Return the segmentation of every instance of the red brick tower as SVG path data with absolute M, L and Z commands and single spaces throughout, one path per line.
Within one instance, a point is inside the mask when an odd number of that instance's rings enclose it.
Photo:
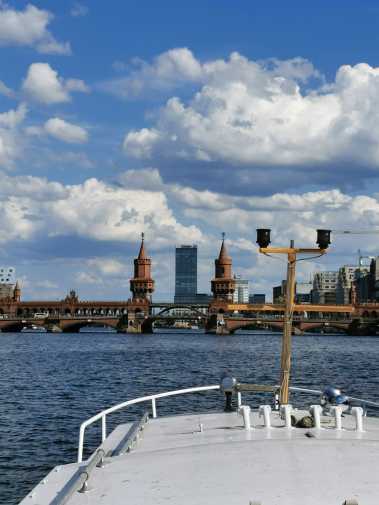
M 215 278 L 211 282 L 211 289 L 215 300 L 222 300 L 232 302 L 233 300 L 233 295 L 235 288 L 235 281 L 232 274 L 232 259 L 228 256 L 225 244 L 225 235 L 223 232 L 222 237 L 222 243 L 218 259 L 215 260 Z
M 151 277 L 151 259 L 147 257 L 144 242 L 144 235 L 142 232 L 142 239 L 138 257 L 134 261 L 134 277 L 130 281 L 130 289 L 133 295 L 133 301 L 142 300 L 151 302 L 151 297 L 154 290 L 154 281 Z
M 20 302 L 21 298 L 21 289 L 18 281 L 17 281 L 14 289 L 13 296 L 13 301 L 18 302 Z

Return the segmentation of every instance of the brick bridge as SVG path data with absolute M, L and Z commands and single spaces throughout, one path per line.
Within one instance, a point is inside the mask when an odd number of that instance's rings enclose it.
M 123 301 L 90 301 L 80 300 L 74 291 L 61 301 L 22 301 L 20 288 L 17 282 L 12 296 L 0 300 L 0 331 L 20 331 L 23 327 L 32 325 L 43 326 L 50 331 L 77 331 L 88 324 L 113 327 L 118 331 L 134 333 L 151 332 L 155 321 L 168 318 L 201 322 L 208 332 L 225 333 L 232 333 L 241 328 L 254 325 L 258 327 L 282 328 L 283 322 L 284 305 L 272 304 L 232 304 L 235 282 L 231 269 L 232 261 L 228 255 L 223 239 L 219 256 L 215 261 L 215 275 L 211 283 L 213 298 L 209 304 L 180 304 L 152 302 L 152 294 L 154 290 L 154 281 L 151 276 L 151 259 L 147 257 L 143 237 L 138 256 L 134 261 L 134 275 L 130 282 L 132 297 Z M 295 305 L 294 326 L 296 333 L 312 329 L 333 327 L 354 334 L 376 334 L 379 320 L 379 304 L 333 305 Z

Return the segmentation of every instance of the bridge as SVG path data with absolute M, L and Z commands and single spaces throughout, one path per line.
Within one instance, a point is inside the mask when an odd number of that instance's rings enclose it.
M 39 304 L 36 313 L 29 306 L 27 315 L 0 316 L 0 331 L 6 332 L 19 331 L 26 327 L 41 326 L 52 332 L 77 332 L 85 326 L 104 326 L 112 328 L 119 332 L 138 333 L 149 333 L 153 332 L 154 323 L 165 321 L 172 323 L 176 321 L 186 321 L 198 324 L 205 328 L 205 332 L 221 334 L 232 334 L 238 330 L 250 327 L 275 330 L 281 330 L 283 326 L 283 318 L 284 306 L 271 304 L 253 305 L 229 304 L 222 309 L 218 305 L 215 310 L 213 306 L 167 303 L 154 303 L 150 311 L 134 310 L 131 315 L 127 310 L 116 306 L 114 302 L 98 302 L 101 306 L 88 306 L 89 302 L 85 302 L 85 310 L 78 301 L 78 306 L 69 314 L 65 309 L 57 313 L 55 309 L 49 312 L 49 305 Z M 296 310 L 293 317 L 294 334 L 301 334 L 307 331 L 319 329 L 327 331 L 334 329 L 355 335 L 364 334 L 376 334 L 378 327 L 378 317 L 366 307 L 342 306 L 296 305 Z
M 151 262 L 146 253 L 143 237 L 138 257 L 134 261 L 134 274 L 130 282 L 132 297 L 125 300 L 105 301 L 80 300 L 75 291 L 71 291 L 64 299 L 55 301 L 21 301 L 21 290 L 17 282 L 12 293 L 0 300 L 0 331 L 19 331 L 24 327 L 29 325 L 43 326 L 50 331 L 79 331 L 84 325 L 93 324 L 109 326 L 119 331 L 131 333 L 148 333 L 153 331 L 153 324 L 163 320 L 180 321 L 192 321 L 201 324 L 207 332 L 213 332 L 221 334 L 234 332 L 252 324 L 274 328 L 282 328 L 283 322 L 284 304 L 244 304 L 232 302 L 235 285 L 235 280 L 232 273 L 232 259 L 228 256 L 223 239 L 219 256 L 215 261 L 215 276 L 211 282 L 213 297 L 208 303 L 174 303 L 152 300 L 155 284 L 151 276 Z M 379 303 L 363 304 L 355 303 L 348 305 L 329 305 L 299 304 L 294 306 L 294 331 L 301 332 L 314 328 L 334 327 L 352 334 L 376 333 L 379 329 Z

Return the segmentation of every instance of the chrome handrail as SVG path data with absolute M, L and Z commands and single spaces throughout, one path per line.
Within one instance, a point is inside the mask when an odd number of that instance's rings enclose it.
M 153 418 L 157 418 L 156 401 L 158 399 L 173 396 L 205 391 L 217 390 L 221 389 L 219 385 L 212 385 L 208 386 L 195 387 L 161 393 L 141 397 L 123 402 L 107 409 L 99 413 L 85 421 L 81 424 L 79 432 L 78 457 L 78 463 L 81 463 L 83 459 L 84 437 L 86 427 L 101 419 L 102 425 L 102 442 L 104 442 L 107 436 L 106 429 L 106 416 L 114 412 L 118 411 L 131 405 L 151 401 Z
M 162 398 L 192 393 L 216 390 L 220 390 L 220 385 L 210 385 L 208 386 L 204 386 L 188 388 L 160 393 L 137 398 L 123 402 L 100 412 L 94 416 L 85 421 L 80 425 L 78 451 L 78 463 L 81 463 L 83 459 L 84 441 L 85 429 L 90 425 L 101 419 L 102 427 L 102 442 L 104 442 L 107 436 L 106 417 L 107 415 L 125 408 L 129 406 L 150 401 L 152 408 L 152 417 L 157 418 L 156 400 Z M 288 389 L 293 392 L 317 395 L 322 395 L 322 390 L 317 390 L 292 386 Z M 359 402 L 363 405 L 379 409 L 379 403 L 348 396 L 348 400 Z M 241 392 L 238 392 L 238 404 L 241 405 Z M 276 385 L 272 387 L 277 390 L 280 385 Z M 256 391 L 261 393 L 268 391 Z

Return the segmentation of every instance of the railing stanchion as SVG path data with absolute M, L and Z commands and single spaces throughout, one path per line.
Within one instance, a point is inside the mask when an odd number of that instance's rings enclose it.
M 102 442 L 104 442 L 107 436 L 106 421 L 106 415 L 105 413 L 102 417 Z
M 154 398 L 152 398 L 152 414 L 153 418 L 157 418 L 156 403 L 156 399 Z
M 81 463 L 83 459 L 83 450 L 84 438 L 84 434 L 85 426 L 84 428 L 82 424 L 80 427 L 79 437 L 78 452 L 78 463 Z

